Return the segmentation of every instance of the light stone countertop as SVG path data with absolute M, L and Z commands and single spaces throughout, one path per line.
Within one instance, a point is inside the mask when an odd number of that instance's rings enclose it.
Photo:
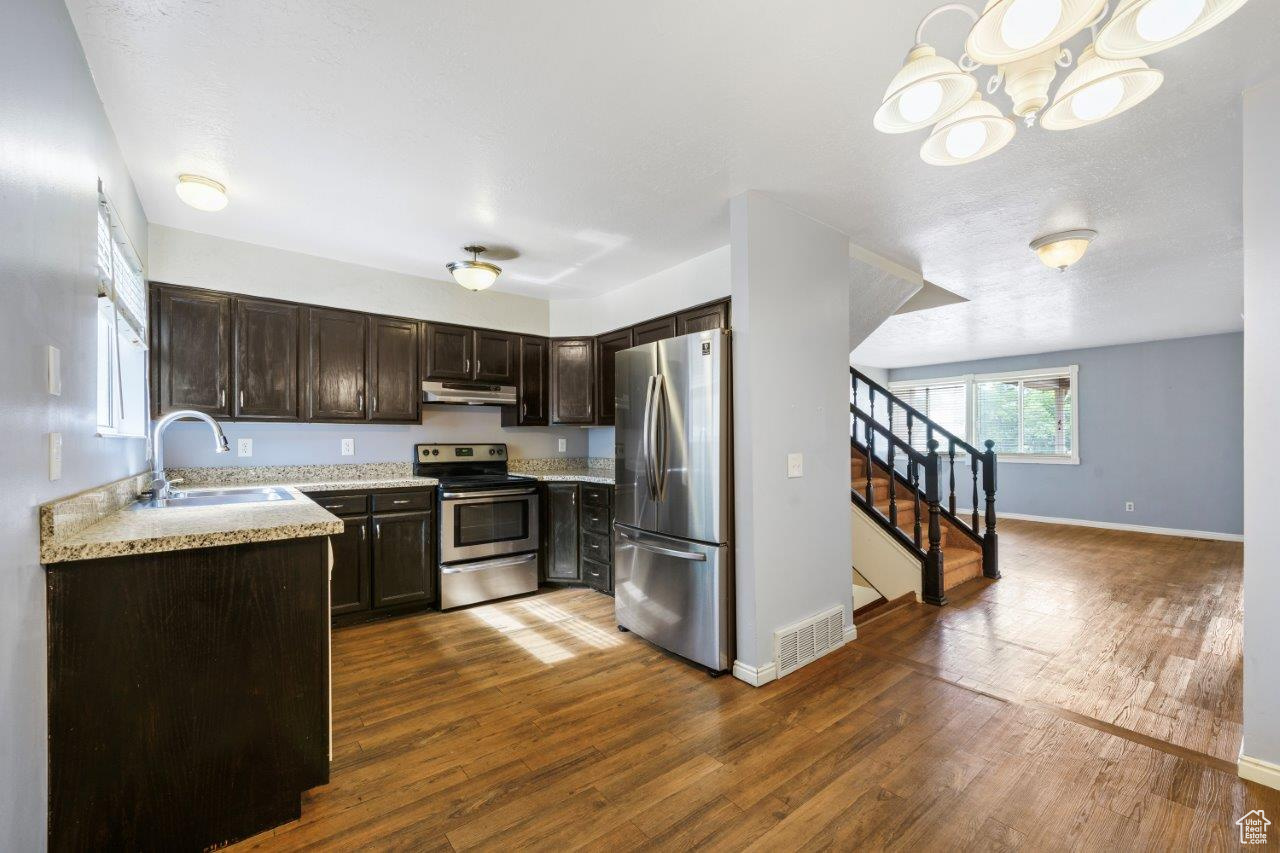
M 611 472 L 595 468 L 584 468 L 544 472 L 533 471 L 519 472 L 523 475 L 532 476 L 542 482 L 579 482 L 596 484 L 613 485 L 616 481 Z
M 41 562 L 45 564 L 131 555 L 340 534 L 344 523 L 293 488 L 288 488 L 296 500 L 278 503 L 234 504 L 210 507 L 176 507 L 136 510 L 128 506 L 75 533 L 42 541 Z
M 381 477 L 308 481 L 272 481 L 248 480 L 241 482 L 226 480 L 218 482 L 185 482 L 175 488 L 178 490 L 187 489 L 195 490 L 217 488 L 260 487 L 265 488 L 277 487 L 291 488 L 310 493 L 370 491 L 384 489 L 399 489 L 433 487 L 439 484 L 438 479 L 429 477 L 403 476 L 399 477 Z

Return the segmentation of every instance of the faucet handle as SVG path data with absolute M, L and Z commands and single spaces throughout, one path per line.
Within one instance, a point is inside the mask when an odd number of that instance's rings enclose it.
M 185 478 L 178 478 L 172 479 L 167 481 L 170 486 L 180 484 L 185 482 Z

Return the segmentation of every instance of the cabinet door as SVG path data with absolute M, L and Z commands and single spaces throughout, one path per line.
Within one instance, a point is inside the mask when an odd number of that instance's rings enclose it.
M 728 327 L 728 301 L 724 301 L 682 312 L 677 315 L 677 332 L 681 335 L 703 331 L 724 329 Z
M 308 420 L 318 421 L 366 420 L 366 411 L 367 316 L 357 313 L 311 307 L 308 311 Z
M 631 328 L 601 336 L 597 340 L 598 367 L 597 372 L 597 423 L 604 425 L 614 425 L 616 376 L 615 369 L 615 361 L 617 353 L 633 346 L 633 337 Z
M 549 530 L 546 575 L 549 580 L 580 580 L 579 545 L 578 485 L 574 483 L 560 483 L 547 485 Z
M 344 520 L 343 534 L 330 537 L 334 560 L 331 581 L 331 615 L 338 615 L 370 609 L 371 600 L 370 591 L 368 521 L 365 517 Z
M 217 417 L 229 417 L 231 413 L 230 373 L 231 325 L 231 297 L 180 288 L 157 287 L 154 303 L 156 317 L 155 392 L 153 396 L 157 416 L 181 409 L 192 409 Z
M 475 381 L 503 385 L 515 385 L 517 376 L 517 337 L 506 333 L 476 330 L 474 341 L 474 353 L 475 357 L 474 376 Z
M 234 365 L 235 394 L 233 409 L 235 417 L 269 420 L 296 420 L 299 416 L 299 342 L 300 312 L 298 306 L 271 301 L 237 298 L 234 307 L 234 324 L 235 332 Z
M 430 600 L 434 594 L 434 580 L 431 569 L 431 553 L 434 540 L 433 513 L 429 511 L 373 515 L 373 604 L 375 608 Z
M 518 364 L 517 383 L 517 404 L 513 407 L 503 407 L 502 426 L 544 426 L 548 425 L 547 402 L 548 340 L 542 338 L 521 336 L 517 343 Z
M 470 328 L 428 322 L 425 326 L 425 379 L 434 381 L 455 380 L 468 380 L 472 379 L 474 330 Z
M 633 338 L 635 346 L 671 338 L 677 336 L 677 328 L 676 317 L 672 315 L 645 322 L 633 327 Z
M 550 359 L 552 412 L 552 422 L 562 424 L 590 424 L 594 422 L 595 398 L 594 339 L 558 339 L 552 341 Z
M 411 321 L 382 317 L 373 317 L 370 321 L 370 389 L 370 419 L 376 421 L 419 421 L 420 388 L 418 378 L 418 324 Z

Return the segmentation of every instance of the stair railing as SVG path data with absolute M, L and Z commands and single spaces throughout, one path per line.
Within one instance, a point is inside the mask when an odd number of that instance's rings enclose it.
M 855 368 L 851 368 L 851 441 L 854 448 L 866 458 L 866 504 L 873 508 L 871 477 L 877 460 L 891 472 L 890 482 L 897 482 L 913 493 L 916 504 L 914 546 L 920 548 L 918 503 L 921 497 L 919 485 L 919 466 L 926 466 L 924 501 L 929 499 L 929 474 L 933 475 L 941 515 L 945 515 L 951 525 L 981 545 L 984 577 L 999 578 L 995 499 L 996 493 L 996 457 L 993 440 L 986 440 L 984 450 L 980 450 L 952 433 Z M 962 469 L 967 455 L 971 492 L 971 511 L 967 517 L 957 514 L 956 462 L 959 453 Z M 896 528 L 896 486 L 890 489 L 890 519 Z M 902 412 L 906 436 L 898 434 L 894 419 L 895 409 Z M 942 465 L 946 466 L 946 507 L 942 511 L 941 490 Z M 924 431 L 925 445 L 930 451 L 924 455 L 915 446 L 920 430 Z M 859 383 L 866 387 L 865 408 L 860 405 Z M 985 504 L 985 530 L 980 529 L 980 507 Z M 882 401 L 883 421 L 877 415 L 877 397 Z M 883 440 L 884 452 L 877 454 L 877 435 Z M 906 458 L 905 470 L 899 465 L 902 458 Z M 914 459 L 904 448 L 915 454 Z

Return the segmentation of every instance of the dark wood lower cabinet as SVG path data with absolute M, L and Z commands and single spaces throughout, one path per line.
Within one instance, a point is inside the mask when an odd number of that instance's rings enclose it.
M 546 520 L 547 536 L 544 564 L 544 580 L 553 583 L 583 583 L 602 592 L 613 594 L 612 563 L 612 487 L 604 484 L 550 483 L 546 487 L 547 516 Z
M 331 582 L 331 615 L 335 616 L 368 610 L 371 605 L 369 522 L 365 517 L 353 519 L 344 519 L 344 533 L 331 538 L 334 561 Z
M 548 580 L 563 581 L 576 581 L 581 579 L 579 540 L 579 486 L 575 483 L 552 483 L 547 485 L 548 523 L 548 536 L 545 575 Z
M 373 604 L 374 608 L 432 601 L 435 589 L 431 557 L 434 539 L 434 513 L 430 511 L 375 514 L 373 518 Z
M 329 680 L 328 547 L 326 537 L 308 538 L 54 564 L 47 567 L 49 745 L 48 850 L 212 850 L 300 816 L 300 793 L 329 781 Z

